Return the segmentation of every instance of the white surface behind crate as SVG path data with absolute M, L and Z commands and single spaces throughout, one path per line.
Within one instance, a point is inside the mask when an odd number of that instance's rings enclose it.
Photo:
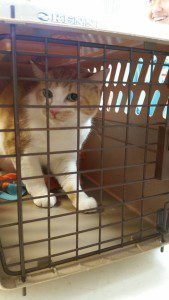
M 145 300 L 168 299 L 169 265 L 169 246 L 166 246 L 165 251 L 162 255 L 158 249 L 152 250 L 146 253 L 131 257 L 104 267 L 77 274 L 67 278 L 63 278 L 57 281 L 48 282 L 30 287 L 27 290 L 26 300 L 36 300 L 47 299 L 52 300 L 56 299 L 61 300 L 104 300 L 102 299 L 111 300 Z M 0 300 L 23 300 L 22 291 L 19 289 L 14 291 L 0 291 Z
M 1 1 L 0 2 L 0 19 L 4 18 L 8 18 L 6 19 L 10 18 L 10 13 L 9 4 L 4 2 L 3 0 Z
M 54 25 L 64 27 L 92 30 L 113 33 L 118 33 L 128 35 L 144 37 L 156 39 L 156 41 L 169 41 L 169 26 L 167 25 L 151 22 L 148 18 L 147 14 L 148 14 L 147 0 L 141 0 L 137 1 L 133 0 L 104 0 L 97 1 L 95 0 L 89 0 L 81 1 L 73 0 L 69 1 L 65 0 L 49 0 L 45 2 L 38 0 L 1 0 L 1 6 L 3 8 L 0 12 L 0 19 L 4 20 L 9 18 L 10 10 L 10 5 L 15 5 L 16 13 L 16 19 L 18 22 L 31 23 L 50 25 Z M 2 11 L 6 9 L 5 13 Z M 8 5 L 9 12 L 7 9 Z
M 42 21 L 46 23 L 52 22 L 53 23 L 67 23 L 70 25 L 80 25 L 93 28 L 96 28 L 101 25 L 106 27 L 106 23 L 114 22 L 120 20 L 129 20 L 128 18 L 131 14 L 131 9 L 135 4 L 134 0 L 125 1 L 125 0 L 118 1 L 116 0 L 112 1 L 108 0 L 104 1 L 103 0 L 98 2 L 97 0 L 89 1 L 91 0 L 81 1 L 73 0 L 69 1 L 65 0 L 60 1 L 58 0 L 48 0 L 47 2 L 43 2 L 38 0 L 1 0 L 2 6 L 8 7 L 8 13 L 0 11 L 0 17 L 3 18 L 10 16 L 10 5 L 15 5 L 16 11 L 16 18 L 21 20 L 38 21 Z M 133 18 L 135 16 L 132 12 Z M 126 9 L 128 10 L 126 15 Z
M 116 17 L 120 16 L 127 19 L 131 14 L 134 17 L 133 11 L 139 11 L 139 16 L 142 11 L 146 10 L 147 5 L 147 0 L 139 0 L 139 4 L 136 0 L 99 0 L 101 1 L 94 0 L 90 1 L 90 0 L 83 1 L 71 0 L 72 1 L 65 0 L 59 1 L 61 0 L 48 0 L 47 2 L 39 0 L 1 0 L 1 3 L 4 4 L 20 6 L 21 8 L 24 6 L 41 9 L 51 9 L 51 11 L 62 11 L 66 13 L 78 16 L 89 16 L 93 18 L 96 18 L 104 15 Z M 28 16 L 29 12 L 22 9 L 22 13 Z M 138 16 L 135 17 L 138 19 Z

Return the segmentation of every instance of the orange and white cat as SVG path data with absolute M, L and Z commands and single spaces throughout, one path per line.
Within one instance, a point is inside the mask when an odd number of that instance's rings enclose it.
M 77 83 L 69 83 L 65 82 L 61 83 L 51 82 L 48 83 L 48 89 L 45 89 L 45 82 L 33 83 L 24 82 L 18 84 L 18 103 L 21 105 L 25 104 L 34 105 L 46 105 L 46 97 L 48 94 L 49 104 L 49 125 L 51 129 L 49 135 L 50 152 L 75 150 L 75 152 L 63 154 L 50 154 L 50 171 L 54 174 L 76 172 L 77 168 L 76 164 L 77 160 L 77 104 L 79 100 L 81 106 L 99 105 L 102 84 L 93 81 L 103 81 L 103 70 L 93 74 L 86 71 L 81 76 L 91 78 L 91 83 L 80 83 L 80 99 L 78 99 L 77 92 Z M 41 153 L 47 152 L 47 130 L 35 131 L 37 130 L 25 131 L 20 130 L 20 154 Z M 46 108 L 27 108 L 21 107 L 18 109 L 20 129 L 27 129 L 46 128 L 47 125 Z M 39 155 L 21 156 L 21 172 L 22 178 L 42 175 L 42 169 L 47 166 L 47 155 Z M 46 197 L 33 199 L 36 206 L 44 207 L 48 206 L 47 188 L 43 178 L 23 180 L 29 193 L 34 197 L 38 197 L 46 195 Z M 15 136 L 14 132 L 0 132 L 0 154 L 15 155 Z M 65 175 L 60 175 L 56 177 L 61 186 L 66 193 L 76 191 L 77 189 L 77 174 L 69 174 Z M 12 107 L 10 108 L 0 108 L 0 129 L 14 129 L 14 112 Z M 97 112 L 97 108 L 84 107 L 80 109 L 80 126 L 91 126 L 93 118 Z M 76 70 L 64 67 L 57 69 L 48 75 L 55 78 L 64 80 L 77 78 Z M 79 194 L 79 209 L 83 210 L 97 207 L 96 200 L 82 191 Z M 0 104 L 13 104 L 12 88 L 9 84 L 4 90 L 0 96 Z M 80 140 L 79 147 L 80 149 L 90 132 L 90 128 L 85 129 L 80 129 Z M 33 62 L 32 66 L 34 73 L 38 78 L 44 78 L 44 74 Z M 75 208 L 76 207 L 77 197 L 76 193 L 71 193 L 67 195 Z M 51 194 L 50 199 L 50 207 L 54 206 L 57 200 L 55 196 Z M 51 107 L 61 105 L 66 107 L 61 108 Z M 16 161 L 13 157 L 12 162 L 15 167 Z M 75 127 L 75 129 L 66 129 L 66 127 Z M 58 130 L 64 127 L 64 130 Z M 75 108 L 71 108 L 72 104 Z M 81 187 L 79 183 L 79 191 Z
M 149 11 L 149 15 L 150 19 L 156 22 L 164 23 L 165 24 L 169 24 L 169 0 L 150 0 L 149 3 L 150 1 Z

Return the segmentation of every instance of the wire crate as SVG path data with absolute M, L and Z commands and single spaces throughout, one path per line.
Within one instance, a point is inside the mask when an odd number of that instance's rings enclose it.
M 167 139 L 169 130 L 168 105 L 169 88 L 168 81 L 169 59 L 169 50 L 167 46 L 159 45 L 154 49 L 147 48 L 143 42 L 138 42 L 125 39 L 121 42 L 115 39 L 113 43 L 109 43 L 84 40 L 80 36 L 76 35 L 69 39 L 68 34 L 51 34 L 14 24 L 1 26 L 0 53 L 0 84 L 1 96 L 7 84 L 11 83 L 13 94 L 14 128 L 0 128 L 1 133 L 13 134 L 15 138 L 15 153 L 0 154 L 0 167 L 5 158 L 16 158 L 17 188 L 18 200 L 12 201 L 0 200 L 0 256 L 4 272 L 8 275 L 21 280 L 17 284 L 31 281 L 31 274 L 38 274 L 41 281 L 43 277 L 50 269 L 54 273 L 63 271 L 63 265 L 68 267 L 67 274 L 73 272 L 70 268 L 71 264 L 80 264 L 87 258 L 86 266 L 91 266 L 89 257 L 105 255 L 105 262 L 109 261 L 107 254 L 113 255 L 120 248 L 130 247 L 139 243 L 149 241 L 163 241 L 165 232 L 164 224 L 168 217 L 166 205 L 169 194 L 169 159 Z M 81 76 L 83 70 L 93 73 L 103 70 L 102 90 L 99 104 L 88 108 L 97 108 L 97 114 L 94 118 L 91 127 L 91 132 L 81 149 L 80 142 L 80 132 L 86 128 L 80 126 L 80 111 L 85 108 L 79 101 L 77 105 L 77 127 L 50 128 L 48 112 L 46 128 L 21 128 L 19 120 L 19 112 L 21 108 L 34 109 L 38 112 L 42 105 L 31 106 L 25 102 L 23 106 L 19 103 L 19 89 L 21 84 L 29 87 L 30 82 L 43 81 L 47 87 L 50 81 L 61 82 L 60 78 L 48 79 L 48 71 L 55 68 L 76 68 L 76 76 L 64 81 L 77 83 L 78 98 L 80 99 L 81 86 L 84 82 L 91 85 L 91 80 Z M 35 180 L 40 177 L 46 179 L 48 190 L 51 190 L 51 178 L 65 175 L 65 173 L 53 175 L 50 170 L 50 156 L 55 155 L 65 155 L 73 151 L 77 156 L 77 187 L 81 181 L 83 191 L 95 198 L 98 204 L 97 209 L 79 210 L 78 200 L 82 191 L 78 189 L 71 192 L 77 193 L 77 208 L 73 207 L 65 192 L 56 183 L 53 192 L 57 197 L 59 205 L 45 209 L 34 206 L 31 195 L 22 196 L 21 185 L 24 176 L 21 171 L 22 157 L 27 156 L 40 156 L 45 155 L 48 162 L 47 172 L 43 175 L 31 177 Z M 20 138 L 22 133 L 33 131 L 46 132 L 46 139 L 47 151 L 42 153 L 32 151 L 26 154 L 22 152 L 20 145 Z M 62 131 L 75 130 L 77 137 L 77 147 L 63 151 L 50 149 L 50 133 L 58 130 Z M 30 61 L 34 63 L 45 72 L 44 78 L 38 79 L 33 75 Z M 0 99 L 0 112 L 2 117 L 3 110 L 11 108 L 10 103 L 2 104 Z M 48 98 L 44 109 L 49 110 Z M 27 177 L 24 182 L 31 178 Z

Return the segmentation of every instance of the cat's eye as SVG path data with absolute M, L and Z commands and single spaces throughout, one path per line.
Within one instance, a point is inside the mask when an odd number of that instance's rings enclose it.
M 66 99 L 67 100 L 73 102 L 77 101 L 78 97 L 79 96 L 75 93 L 72 93 L 68 94 L 68 95 Z
M 47 89 L 43 89 L 42 91 L 45 98 L 52 98 L 53 96 L 53 94 L 51 90 Z

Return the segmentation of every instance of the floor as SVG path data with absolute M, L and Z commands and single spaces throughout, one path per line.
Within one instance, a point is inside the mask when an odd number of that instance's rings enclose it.
M 59 281 L 53 281 L 49 283 L 36 285 L 27 289 L 27 300 L 39 300 L 43 297 L 44 299 L 81 300 L 105 299 L 108 300 L 112 299 L 115 300 L 127 299 L 134 300 L 142 299 L 147 300 L 163 298 L 163 295 L 168 295 L 169 279 L 169 246 L 166 246 L 163 254 L 161 254 L 159 249 L 152 250 L 144 254 L 140 254 L 134 257 L 117 262 L 111 265 L 58 280 Z M 13 300 L 17 299 L 18 300 L 23 299 L 20 289 L 15 291 L 0 291 L 0 300 Z M 166 299 L 169 298 L 165 296 Z
M 76 215 L 74 214 L 69 215 L 69 213 L 74 212 L 70 201 L 68 201 L 66 197 L 62 197 L 61 203 L 59 207 L 54 207 L 51 211 L 51 216 L 58 216 L 50 221 L 51 237 L 56 239 L 51 240 L 51 255 L 61 254 L 52 258 L 53 262 L 74 257 L 76 253 L 71 250 L 76 248 Z M 121 206 L 117 206 L 117 201 L 113 201 L 112 197 L 104 192 L 104 205 L 112 205 L 112 207 L 108 209 L 105 208 L 102 214 L 102 223 L 105 227 L 102 230 L 102 241 L 105 241 L 101 246 L 102 249 L 118 244 L 121 242 L 118 238 L 121 234 Z M 24 224 L 24 242 L 35 242 L 24 247 L 25 260 L 37 259 L 39 257 L 44 257 L 48 255 L 48 242 L 34 243 L 37 241 L 37 237 L 42 240 L 47 238 L 47 225 L 46 221 L 35 222 Z M 79 227 L 78 231 L 86 231 L 79 234 L 78 239 L 79 255 L 85 254 L 91 251 L 95 251 L 98 249 L 99 223 L 99 216 L 98 212 L 93 214 L 79 214 L 78 221 Z M 0 225 L 7 224 L 9 219 L 11 224 L 17 222 L 17 203 L 9 203 L 1 205 L 0 214 Z M 23 211 L 24 221 L 39 218 L 45 218 L 47 215 L 47 210 L 44 209 L 40 210 L 34 205 L 32 201 L 23 201 Z M 10 246 L 18 243 L 18 232 L 16 226 L 7 227 L 1 228 L 1 240 L 3 245 Z M 136 223 L 136 219 L 132 220 L 130 219 L 138 217 L 138 214 L 127 208 L 125 210 L 125 218 L 129 220 L 124 227 L 124 235 L 139 231 L 139 219 Z M 16 248 L 6 249 L 5 252 L 6 260 L 10 263 L 19 263 L 19 247 L 14 247 Z M 132 239 L 136 238 L 136 234 L 124 238 L 124 242 L 130 241 Z M 153 226 L 144 221 L 144 226 L 150 228 Z M 75 234 L 66 237 L 56 238 L 60 236 L 73 233 Z M 96 199 L 100 199 L 96 192 L 93 196 Z M 18 269 L 18 265 L 12 268 L 14 272 Z M 26 268 L 33 267 L 32 261 L 29 267 L 28 263 Z M 112 237 L 117 239 L 110 241 Z M 112 225 L 112 221 L 117 224 Z M 91 228 L 96 228 L 93 230 L 89 231 Z M 34 267 L 36 267 L 36 262 L 34 262 Z M 64 253 L 68 251 L 71 251 L 70 253 Z M 149 230 L 146 234 L 150 234 Z M 90 248 L 89 246 L 93 244 Z

